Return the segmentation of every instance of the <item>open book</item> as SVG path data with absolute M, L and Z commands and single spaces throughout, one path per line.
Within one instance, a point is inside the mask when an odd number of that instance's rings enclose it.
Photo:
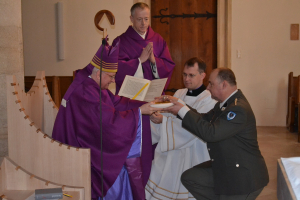
M 120 96 L 129 97 L 127 98 L 143 101 L 149 102 L 154 100 L 155 97 L 159 97 L 162 93 L 164 88 L 167 81 L 167 78 L 160 79 L 156 79 L 151 81 L 146 79 L 134 77 L 132 76 L 126 75 L 120 90 L 118 94 Z

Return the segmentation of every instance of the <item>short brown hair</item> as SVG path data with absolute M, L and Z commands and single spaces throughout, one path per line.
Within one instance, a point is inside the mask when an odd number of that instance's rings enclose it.
M 198 65 L 198 69 L 199 73 L 205 72 L 206 70 L 206 64 L 203 60 L 196 57 L 192 57 L 194 58 L 191 58 L 185 62 L 184 66 L 189 67 L 193 67 L 196 62 Z
M 228 68 L 217 68 L 218 72 L 218 73 L 217 77 L 222 81 L 226 80 L 231 86 L 237 85 L 236 84 L 236 79 L 234 74 L 232 70 Z
M 138 2 L 136 3 L 132 6 L 130 10 L 131 12 L 131 16 L 135 15 L 134 14 L 135 9 L 139 8 L 142 9 L 148 8 L 150 10 L 149 6 L 145 3 L 141 2 Z

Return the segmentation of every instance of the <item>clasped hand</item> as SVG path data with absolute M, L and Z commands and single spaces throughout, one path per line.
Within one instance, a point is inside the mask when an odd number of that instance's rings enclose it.
M 149 59 L 151 63 L 155 64 L 153 63 L 155 63 L 155 59 L 153 51 L 153 43 L 151 42 L 149 42 L 147 46 L 144 48 L 140 57 L 141 64 L 142 63 L 143 63 L 147 61 Z

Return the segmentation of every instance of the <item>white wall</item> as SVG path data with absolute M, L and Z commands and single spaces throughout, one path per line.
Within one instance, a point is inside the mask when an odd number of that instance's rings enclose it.
M 295 75 L 300 75 L 300 41 L 290 41 L 290 24 L 296 23 L 300 24 L 300 0 L 285 1 L 281 0 L 232 0 L 232 68 L 237 77 L 238 86 L 244 93 L 248 99 L 255 113 L 257 120 L 257 125 L 272 126 L 285 126 L 287 107 L 287 79 L 289 71 L 293 71 Z M 137 1 L 135 0 L 60 0 L 64 3 L 65 44 L 65 60 L 57 61 L 57 50 L 55 5 L 58 1 L 50 0 L 45 1 L 37 0 L 22 0 L 25 69 L 25 76 L 34 76 L 37 70 L 45 70 L 47 75 L 72 76 L 72 71 L 86 66 L 90 61 L 101 44 L 102 32 L 98 31 L 93 24 L 94 16 L 99 10 L 108 9 L 114 13 L 116 20 L 116 25 L 111 28 L 108 24 L 108 20 L 104 19 L 101 23 L 102 27 L 108 27 L 108 33 L 110 37 L 110 43 L 117 36 L 124 32 L 130 24 L 129 12 L 131 5 Z M 237 49 L 241 51 L 241 58 L 237 58 L 236 53 Z
M 300 75 L 300 40 L 294 41 L 290 40 L 290 25 L 295 23 L 300 24 L 300 0 L 290 0 L 286 1 L 280 0 L 274 0 L 270 1 L 264 0 L 232 0 L 232 68 L 236 75 L 238 86 L 244 92 L 254 111 L 259 126 L 285 126 L 287 107 L 287 95 L 288 73 L 293 71 L 296 76 Z M 237 58 L 237 50 L 241 50 L 241 58 Z
M 58 76 L 72 76 L 74 70 L 80 69 L 86 66 L 91 60 L 101 44 L 102 32 L 97 29 L 94 24 L 94 17 L 97 12 L 101 10 L 109 10 L 115 15 L 115 25 L 111 26 L 106 16 L 101 19 L 100 26 L 107 29 L 109 37 L 109 43 L 111 44 L 114 38 L 123 33 L 127 29 L 130 24 L 130 9 L 133 4 L 133 0 L 59 0 L 63 2 L 64 12 L 64 34 L 65 58 L 62 62 L 58 60 L 57 51 L 57 38 L 56 7 L 57 0 L 22 0 L 22 17 L 23 25 L 24 47 L 25 76 L 35 76 L 37 70 L 44 70 L 47 76 L 57 75 Z

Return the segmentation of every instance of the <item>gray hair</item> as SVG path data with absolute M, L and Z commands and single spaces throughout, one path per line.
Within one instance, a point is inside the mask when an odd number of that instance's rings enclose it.
M 218 72 L 217 78 L 218 77 L 220 81 L 222 81 L 226 80 L 231 86 L 235 86 L 236 84 L 236 79 L 234 74 L 232 70 L 228 68 L 217 68 Z
M 133 16 L 136 9 L 139 8 L 143 10 L 143 9 L 148 8 L 150 10 L 149 6 L 145 3 L 141 2 L 138 2 L 136 3 L 132 6 L 130 10 L 131 14 L 131 16 Z
M 99 69 L 95 67 L 94 67 L 92 71 L 92 75 L 93 74 L 97 73 L 97 71 L 101 70 Z

